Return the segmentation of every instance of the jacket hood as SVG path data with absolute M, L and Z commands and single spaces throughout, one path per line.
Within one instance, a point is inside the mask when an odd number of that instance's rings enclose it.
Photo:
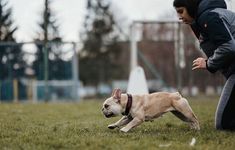
M 208 10 L 210 10 L 216 8 L 223 8 L 227 9 L 227 6 L 224 0 L 201 0 L 198 6 L 197 16 L 199 16 L 204 12 Z

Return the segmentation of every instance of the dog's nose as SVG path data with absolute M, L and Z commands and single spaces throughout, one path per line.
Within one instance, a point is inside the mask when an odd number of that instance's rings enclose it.
M 104 111 L 104 108 L 102 108 L 102 111 Z

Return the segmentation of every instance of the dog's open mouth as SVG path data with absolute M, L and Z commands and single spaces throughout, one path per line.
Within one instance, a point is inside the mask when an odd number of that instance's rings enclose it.
M 112 113 L 108 113 L 110 114 L 105 114 L 105 117 L 109 118 L 115 115 Z

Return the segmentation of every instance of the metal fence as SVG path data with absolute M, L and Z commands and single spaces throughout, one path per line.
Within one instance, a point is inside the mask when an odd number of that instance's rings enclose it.
M 78 55 L 79 43 L 67 42 L 50 42 L 45 45 L 45 44 L 38 42 L 17 43 L 11 42 L 0 42 L 0 100 L 9 102 L 14 101 L 29 100 L 34 101 L 67 100 L 71 100 L 75 101 L 79 100 L 79 96 L 78 89 L 79 85 L 78 78 Z

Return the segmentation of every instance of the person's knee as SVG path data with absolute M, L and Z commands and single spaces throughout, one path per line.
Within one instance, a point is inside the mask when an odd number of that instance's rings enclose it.
M 235 128 L 235 121 L 229 120 L 231 121 L 224 122 L 226 121 L 220 121 L 222 122 L 216 121 L 215 124 L 215 129 L 218 130 L 233 130 L 234 132 Z
M 221 123 L 221 122 L 216 121 L 215 124 L 215 129 L 218 130 L 223 130 Z

